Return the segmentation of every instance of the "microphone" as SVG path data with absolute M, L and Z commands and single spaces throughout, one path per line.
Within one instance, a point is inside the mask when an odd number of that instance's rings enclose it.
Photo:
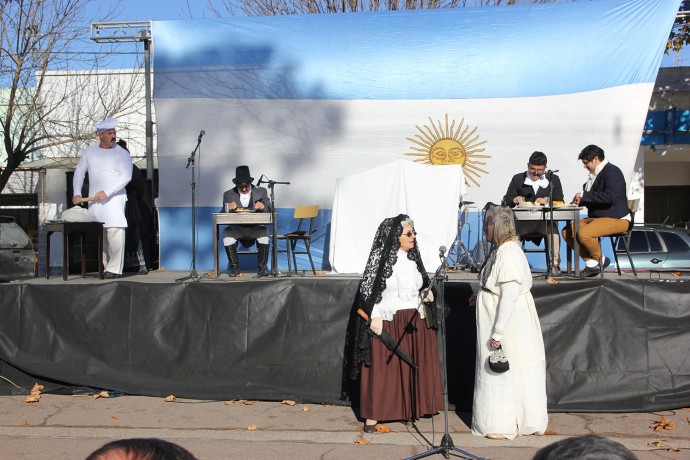
M 257 183 L 257 186 L 260 186 L 262 183 L 262 181 L 264 178 L 265 177 L 264 174 L 262 174 Z
M 201 130 L 199 135 L 198 138 L 198 142 L 201 142 L 201 140 L 203 136 L 204 134 L 205 136 L 205 130 Z
M 553 174 L 554 173 L 559 172 L 559 170 L 549 170 L 540 175 L 540 179 L 544 178 L 545 176 L 548 180 Z
M 444 259 L 446 250 L 447 250 L 446 246 L 440 246 L 439 249 L 439 257 L 442 261 Z

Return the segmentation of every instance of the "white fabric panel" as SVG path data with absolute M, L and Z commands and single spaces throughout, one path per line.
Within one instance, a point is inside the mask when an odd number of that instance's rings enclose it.
M 402 213 L 409 215 L 415 222 L 415 229 L 425 268 L 433 272 L 439 264 L 439 246 L 450 248 L 457 231 L 457 212 L 464 179 L 461 167 L 456 165 L 444 166 L 421 165 L 402 160 L 398 160 L 363 172 L 338 179 L 336 185 L 331 223 L 330 262 L 334 271 L 340 273 L 362 273 L 368 257 L 376 230 L 383 219 Z

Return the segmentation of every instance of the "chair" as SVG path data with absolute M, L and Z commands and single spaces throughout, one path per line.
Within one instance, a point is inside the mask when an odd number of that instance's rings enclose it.
M 546 265 L 547 273 L 550 265 L 550 255 L 549 238 L 539 233 L 526 233 L 524 234 L 520 234 L 522 249 L 524 253 L 544 253 L 546 261 Z M 525 244 L 527 240 L 530 241 L 536 245 L 536 248 L 527 248 Z M 543 248 L 539 246 L 542 239 L 544 244 Z
M 297 229 L 293 232 L 276 236 L 277 240 L 284 240 L 286 244 L 286 249 L 276 251 L 279 252 L 285 252 L 287 256 L 288 268 L 288 276 L 292 275 L 291 258 L 295 268 L 295 274 L 298 270 L 297 267 L 296 254 L 306 254 L 309 259 L 313 274 L 316 275 L 315 267 L 311 255 L 310 248 L 312 233 L 315 231 L 313 227 L 314 221 L 318 214 L 319 206 L 314 204 L 313 206 L 299 206 L 295 207 L 294 215 L 294 219 L 299 219 Z M 297 251 L 297 242 L 302 241 L 305 247 L 305 251 Z M 308 218 L 309 221 L 308 230 L 303 230 L 303 226 Z
M 618 275 L 622 277 L 616 249 L 620 240 L 623 244 L 624 249 L 629 261 L 632 270 L 635 277 L 638 276 L 631 257 L 629 248 L 632 231 L 634 224 L 634 220 L 635 214 L 639 208 L 639 199 L 632 200 L 628 200 L 628 206 L 630 213 L 631 219 L 629 223 L 628 228 L 625 232 L 604 236 L 610 239 Z M 603 278 L 604 274 L 603 264 L 604 260 L 603 251 L 602 252 L 602 259 L 600 263 L 601 268 L 600 277 Z M 598 238 L 601 247 L 601 237 Z

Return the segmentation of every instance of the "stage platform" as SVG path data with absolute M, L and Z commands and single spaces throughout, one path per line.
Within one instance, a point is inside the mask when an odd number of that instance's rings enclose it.
M 256 278 L 251 272 L 236 280 L 223 273 L 217 279 L 202 270 L 199 282 L 175 282 L 189 272 L 153 271 L 146 276 L 133 275 L 114 280 L 99 280 L 96 275 L 28 279 L 0 284 L 0 374 L 24 389 L 18 389 L 0 379 L 0 392 L 7 394 L 22 392 L 36 381 L 43 382 L 49 390 L 67 386 L 84 386 L 133 394 L 219 400 L 240 399 L 279 400 L 290 399 L 304 402 L 358 404 L 357 383 L 345 379 L 346 332 L 351 327 L 360 277 L 334 274 Z M 690 333 L 690 285 L 688 277 L 641 272 L 639 278 L 609 272 L 604 278 L 576 279 L 566 277 L 548 281 L 535 272 L 533 291 L 543 330 L 547 354 L 547 385 L 550 411 L 649 411 L 690 406 L 690 360 L 686 359 Z M 472 403 L 475 351 L 475 316 L 466 299 L 478 288 L 477 273 L 449 270 L 446 288 L 449 400 L 457 409 L 468 410 Z

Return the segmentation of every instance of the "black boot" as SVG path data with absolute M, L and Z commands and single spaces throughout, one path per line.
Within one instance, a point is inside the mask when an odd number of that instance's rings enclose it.
M 257 249 L 258 253 L 257 258 L 258 267 L 257 274 L 256 278 L 264 277 L 268 276 L 267 266 L 269 250 L 269 244 L 263 244 L 257 243 Z
M 225 250 L 227 255 L 230 266 L 230 273 L 229 273 L 231 277 L 236 277 L 240 275 L 239 266 L 239 261 L 237 249 L 237 243 L 227 246 L 225 246 Z

